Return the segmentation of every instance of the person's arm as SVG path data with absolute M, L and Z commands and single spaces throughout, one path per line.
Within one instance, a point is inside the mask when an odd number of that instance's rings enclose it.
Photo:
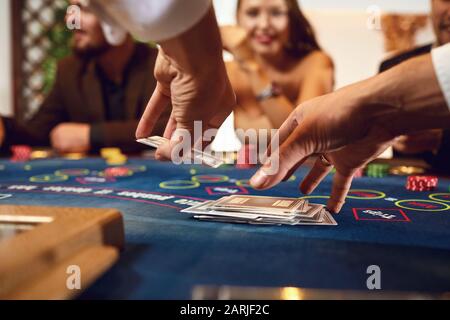
M 156 65 L 155 76 L 158 82 L 156 89 L 139 124 L 136 134 L 137 138 L 147 137 L 153 129 L 162 112 L 166 109 L 171 101 L 173 110 L 164 135 L 167 139 L 171 139 L 171 143 L 160 148 L 157 153 L 158 158 L 170 159 L 173 146 L 179 142 L 181 136 L 187 132 L 194 136 L 194 121 L 202 121 L 202 131 L 212 128 L 218 128 L 228 116 L 236 104 L 235 96 L 228 78 L 222 56 L 222 47 L 219 30 L 212 6 L 202 20 L 191 29 L 175 38 L 160 43 L 161 48 Z
M 127 31 L 131 33 L 136 38 L 144 42 L 154 41 L 159 42 L 176 37 L 184 33 L 201 20 L 210 8 L 211 4 L 211 0 L 189 0 L 188 4 L 185 0 L 90 0 L 89 6 L 101 20 L 105 35 L 109 42 L 116 45 L 125 40 Z
M 233 88 L 236 94 L 238 105 L 235 111 L 235 121 L 238 128 L 246 129 L 251 128 L 264 128 L 266 129 L 279 128 L 294 109 L 294 105 L 278 90 L 278 92 L 270 92 L 270 89 L 276 90 L 272 85 L 265 73 L 261 70 L 256 68 L 252 70 L 247 69 L 238 61 L 237 60 L 227 63 L 227 71 Z
M 325 53 L 321 52 L 315 52 L 311 58 L 311 65 L 308 69 L 299 93 L 299 98 L 297 102 L 299 104 L 319 96 L 333 92 L 334 84 L 334 65 L 332 60 Z
M 34 146 L 46 146 L 50 145 L 49 134 L 53 127 L 67 119 L 67 115 L 64 110 L 64 103 L 61 97 L 60 77 L 58 68 L 56 79 L 52 89 L 35 115 L 28 121 L 18 121 L 12 118 L 3 118 L 2 120 L 4 128 L 4 136 L 3 147 L 7 149 L 9 146 L 17 144 L 24 144 Z
M 441 81 L 442 73 L 444 78 L 450 75 L 450 68 L 442 69 L 444 64 L 433 62 L 430 54 L 406 62 L 390 70 L 370 79 L 339 90 L 334 93 L 311 100 L 299 106 L 279 130 L 280 148 L 273 151 L 268 161 L 258 173 L 250 181 L 255 188 L 263 189 L 272 187 L 290 175 L 308 157 L 315 154 L 324 154 L 325 158 L 319 159 L 303 182 L 301 188 L 304 193 L 311 193 L 335 165 L 336 171 L 333 180 L 333 188 L 328 207 L 331 211 L 339 212 L 343 206 L 355 172 L 385 150 L 396 136 L 418 130 L 450 127 L 450 115 L 449 104 L 450 84 Z M 450 58 L 450 45 L 445 54 Z
M 305 62 L 310 65 L 306 70 L 307 74 L 304 77 L 303 83 L 299 89 L 299 96 L 297 101 L 297 105 L 306 101 L 333 91 L 334 81 L 334 71 L 333 64 L 330 58 L 321 52 L 313 53 L 311 57 L 307 57 L 308 61 Z M 288 117 L 295 107 L 286 96 L 281 93 L 279 95 L 269 99 L 262 100 L 260 103 L 263 110 L 269 117 L 275 128 L 279 128 Z M 250 73 L 250 80 L 253 85 L 254 90 L 257 94 L 268 88 L 271 83 L 262 71 L 258 73 Z
M 386 127 L 395 137 L 401 134 L 428 129 L 445 128 L 450 126 L 450 114 L 445 95 L 449 94 L 442 90 L 440 81 L 438 79 L 431 55 L 427 55 L 406 62 L 382 74 L 363 84 L 362 91 L 367 87 L 368 91 L 362 93 L 359 104 L 358 111 L 367 114 L 367 118 L 373 121 L 372 126 Z M 450 49 L 448 57 L 450 61 Z M 450 72 L 450 68 L 445 71 Z
M 295 108 L 295 107 L 276 85 L 271 82 L 263 70 L 254 71 L 248 72 L 248 79 L 252 87 L 254 96 L 257 98 L 260 107 L 271 123 L 273 128 L 279 128 L 284 122 Z M 276 91 L 269 95 L 267 91 Z

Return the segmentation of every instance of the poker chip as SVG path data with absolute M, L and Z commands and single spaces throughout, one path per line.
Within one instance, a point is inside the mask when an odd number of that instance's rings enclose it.
M 237 159 L 236 168 L 241 169 L 247 169 L 255 167 L 257 164 L 257 149 L 255 145 L 247 144 L 241 148 L 241 149 L 238 154 Z
M 104 173 L 105 177 L 124 177 L 129 176 L 133 174 L 133 171 L 130 169 L 126 167 L 113 167 L 105 169 Z
M 31 159 L 33 160 L 46 159 L 52 157 L 52 151 L 50 150 L 46 150 L 43 149 L 39 150 L 33 150 L 31 154 Z
M 30 160 L 31 158 L 32 149 L 30 146 L 22 145 L 16 145 L 11 147 L 12 156 L 11 159 L 12 162 L 26 162 Z
M 118 155 L 116 155 L 107 159 L 106 160 L 107 164 L 110 165 L 123 165 L 127 163 L 128 159 L 128 157 L 122 154 Z
M 122 153 L 121 149 L 117 148 L 104 148 L 99 151 L 103 159 L 104 158 L 108 165 L 114 166 L 127 164 L 128 158 L 128 157 Z
M 397 167 L 392 167 L 389 171 L 391 174 L 396 175 L 404 176 L 415 175 L 419 175 L 425 173 L 425 169 L 421 168 L 422 167 L 408 166 L 395 166 Z
M 62 155 L 63 158 L 69 160 L 80 160 L 86 158 L 86 154 L 84 153 L 67 153 Z
M 102 148 L 100 151 L 101 157 L 105 159 L 108 159 L 114 157 L 118 155 L 122 155 L 121 149 L 117 148 Z
M 390 166 L 387 164 L 369 164 L 367 167 L 366 172 L 367 176 L 373 178 L 383 178 L 387 176 L 388 176 Z
M 426 176 L 412 175 L 414 176 L 409 176 L 407 179 L 406 185 L 406 189 L 410 191 L 416 191 L 420 192 L 427 191 L 431 191 L 435 189 L 437 187 L 438 183 L 438 177 L 434 176 Z

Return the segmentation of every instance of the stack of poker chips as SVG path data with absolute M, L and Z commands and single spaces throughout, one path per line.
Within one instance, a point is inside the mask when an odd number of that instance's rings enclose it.
M 102 149 L 101 150 L 101 155 L 106 161 L 108 165 L 122 165 L 126 164 L 128 160 L 127 156 L 123 154 L 119 148 L 104 148 Z
M 420 191 L 418 192 L 427 191 L 431 191 L 435 189 L 437 187 L 438 183 L 438 177 L 434 176 L 419 176 L 415 175 L 417 176 L 410 176 L 407 178 L 406 189 L 410 191 Z
M 414 175 L 420 175 L 424 173 L 425 171 L 424 169 L 420 167 L 410 166 L 395 166 L 397 167 L 393 167 L 389 170 L 390 174 L 403 176 Z
M 369 177 L 374 178 L 383 178 L 387 176 L 388 176 L 390 166 L 387 164 L 369 164 L 367 167 L 366 175 Z
M 30 160 L 32 151 L 32 148 L 28 146 L 24 145 L 16 145 L 11 147 L 12 156 L 11 159 L 12 162 L 26 162 Z

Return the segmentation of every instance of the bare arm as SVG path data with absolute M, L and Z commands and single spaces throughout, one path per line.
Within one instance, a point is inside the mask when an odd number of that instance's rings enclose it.
M 136 134 L 138 138 L 147 136 L 152 130 L 163 111 L 171 101 L 173 108 L 172 113 L 166 129 L 165 136 L 174 142 L 178 142 L 177 130 L 188 130 L 193 135 L 194 121 L 202 121 L 204 130 L 211 128 L 218 128 L 230 113 L 235 104 L 235 97 L 227 76 L 222 56 L 222 46 L 219 31 L 212 6 L 210 10 L 196 25 L 186 32 L 175 38 L 161 42 L 161 49 L 156 66 L 155 75 L 158 82 L 156 89 L 139 124 Z M 172 145 L 160 149 L 158 154 L 165 158 L 170 158 Z
M 332 92 L 334 87 L 334 66 L 332 60 L 325 54 L 321 52 L 317 52 L 313 58 L 312 67 L 308 68 L 306 76 L 300 89 L 299 98 L 296 104 L 300 104 L 306 101 L 322 95 L 327 94 Z
M 301 186 L 302 193 L 311 193 L 335 166 L 336 170 L 333 180 L 333 189 L 328 205 L 329 209 L 338 213 L 344 204 L 356 170 L 371 161 L 388 147 L 396 136 L 418 130 L 450 127 L 450 111 L 440 87 L 430 55 L 426 55 L 406 62 L 380 75 L 329 94 L 309 101 L 299 106 L 279 130 L 280 148 L 274 151 L 266 164 L 250 181 L 255 188 L 270 188 L 289 176 L 306 158 L 316 154 L 323 154 L 331 165 L 327 165 L 318 159 Z M 272 163 L 280 164 L 274 170 Z M 330 113 L 330 108 L 336 112 Z

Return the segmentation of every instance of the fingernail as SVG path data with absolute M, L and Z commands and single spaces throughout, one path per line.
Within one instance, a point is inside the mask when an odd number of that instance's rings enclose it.
M 344 205 L 346 203 L 337 203 L 333 206 L 329 207 L 329 211 L 330 211 L 335 214 L 339 214 L 339 213 Z
M 268 183 L 268 175 L 262 170 L 264 169 L 260 169 L 251 179 L 250 182 L 251 186 L 257 189 L 261 189 L 265 187 Z

